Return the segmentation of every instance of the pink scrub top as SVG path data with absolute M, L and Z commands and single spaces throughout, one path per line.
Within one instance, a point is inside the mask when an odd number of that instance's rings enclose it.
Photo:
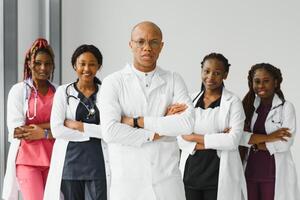
M 19 165 L 42 166 L 50 166 L 50 163 L 53 146 L 55 139 L 27 140 L 22 139 L 18 152 L 16 160 L 16 164 Z M 54 89 L 50 86 L 46 95 L 38 93 L 37 100 L 36 117 L 31 120 L 26 117 L 26 125 L 35 124 L 49 123 L 50 121 L 51 111 L 54 94 Z M 34 97 L 36 92 L 32 91 L 29 100 L 29 106 L 30 116 L 33 116 L 34 112 Z

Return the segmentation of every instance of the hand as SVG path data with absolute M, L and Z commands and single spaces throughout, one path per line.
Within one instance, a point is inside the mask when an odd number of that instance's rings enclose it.
M 225 128 L 223 131 L 223 133 L 229 133 L 231 130 L 231 128 Z
M 153 141 L 159 140 L 161 137 L 164 137 L 159 135 L 160 134 L 155 133 L 154 138 L 153 136 Z
M 205 148 L 204 144 L 201 144 L 197 143 L 195 147 L 195 150 L 204 150 Z
M 166 112 L 165 115 L 166 116 L 177 114 L 180 114 L 185 111 L 188 107 L 186 104 L 174 103 L 176 104 L 173 104 L 169 106 L 168 107 Z
M 190 142 L 194 141 L 194 134 L 190 134 L 188 135 L 182 135 L 181 137 L 185 140 Z
M 133 122 L 133 118 L 132 117 L 122 116 L 121 121 L 121 123 L 126 124 L 132 127 L 134 126 Z
M 200 144 L 204 144 L 204 135 L 200 134 L 197 134 L 193 133 L 194 134 L 186 135 L 182 135 L 182 138 L 187 141 L 191 142 L 195 142 Z
M 291 137 L 292 136 L 291 133 L 290 133 L 288 128 L 281 128 L 277 130 L 268 135 L 267 134 L 268 141 L 266 142 L 282 141 L 287 141 L 287 137 Z
M 65 126 L 71 129 L 77 130 L 81 132 L 84 132 L 83 123 L 80 121 L 73 120 L 67 119 L 64 121 L 64 126 Z
M 257 149 L 265 151 L 267 151 L 267 148 L 265 143 L 260 143 L 258 144 L 257 145 Z
M 14 130 L 14 138 L 19 139 L 23 139 L 25 135 L 24 136 L 25 132 L 24 129 L 25 127 L 29 128 L 29 126 L 19 126 L 21 127 L 16 127 Z
M 38 140 L 44 138 L 44 129 L 37 125 L 33 124 L 30 125 L 26 127 L 23 127 L 24 132 L 23 135 L 23 139 L 28 140 Z

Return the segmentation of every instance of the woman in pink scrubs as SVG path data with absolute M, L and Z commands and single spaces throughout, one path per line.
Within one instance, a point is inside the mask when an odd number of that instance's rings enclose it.
M 12 199 L 16 198 L 17 189 L 21 190 L 23 200 L 42 200 L 50 163 L 51 155 L 54 142 L 50 128 L 50 117 L 53 98 L 56 89 L 50 81 L 53 77 L 54 65 L 54 57 L 53 50 L 45 39 L 37 39 L 28 51 L 26 55 L 24 66 L 24 81 L 16 84 L 11 89 L 8 96 L 8 103 L 7 107 L 8 111 L 7 121 L 11 142 L 6 175 L 4 182 L 4 186 L 3 195 L 4 199 Z

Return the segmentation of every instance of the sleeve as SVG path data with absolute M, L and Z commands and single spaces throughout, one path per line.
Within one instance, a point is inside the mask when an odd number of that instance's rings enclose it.
M 84 123 L 83 122 L 84 130 L 83 134 L 88 137 L 97 138 L 101 139 L 102 138 L 103 138 L 101 129 L 101 125 L 94 124 Z
M 67 105 L 65 91 L 65 86 L 61 86 L 59 87 L 58 87 L 54 96 L 51 114 L 50 124 L 53 137 L 59 139 L 64 139 L 64 140 L 77 142 L 78 141 L 84 141 L 88 140 L 88 137 L 80 131 L 68 128 L 69 127 L 64 126 L 64 122 L 67 118 L 66 114 L 67 109 Z M 88 132 L 89 128 L 84 132 Z M 85 127 L 83 128 L 86 128 L 86 124 Z
M 237 149 L 240 142 L 241 136 L 243 132 L 244 123 L 245 117 L 241 101 L 237 98 L 232 103 L 229 113 L 229 127 L 227 128 L 231 128 L 230 132 L 228 133 L 222 133 L 208 134 L 204 136 L 204 142 L 205 148 L 209 149 L 224 150 L 235 150 Z
M 194 154 L 196 145 L 198 143 L 194 142 L 190 142 L 183 139 L 181 135 L 179 136 L 177 136 L 177 140 L 179 147 L 181 150 L 186 152 L 192 155 Z
M 294 105 L 289 102 L 285 102 L 282 108 L 282 125 L 281 127 L 285 128 L 289 128 L 292 135 L 292 137 L 291 138 L 287 138 L 287 141 L 283 141 L 269 142 L 266 143 L 266 146 L 272 156 L 275 153 L 284 152 L 289 151 L 291 146 L 292 146 L 295 136 L 296 130 L 296 115 Z
M 174 73 L 173 76 L 174 86 L 173 90 L 174 94 L 172 103 L 185 103 L 188 107 L 183 113 L 174 115 L 158 117 L 144 116 L 144 128 L 152 131 L 159 134 L 167 136 L 176 136 L 184 134 L 190 134 L 193 132 L 194 124 L 194 108 L 192 102 L 190 98 L 185 84 L 182 78 L 178 74 Z
M 149 130 L 141 129 L 134 128 L 120 122 L 121 118 L 122 111 L 121 106 L 119 100 L 119 89 L 122 88 L 120 82 L 119 84 L 117 78 L 111 75 L 104 79 L 101 89 L 100 94 L 100 108 L 101 112 L 100 112 L 102 128 L 103 139 L 108 143 L 117 143 L 132 146 L 139 147 L 143 144 L 151 141 L 151 136 L 153 138 L 154 132 Z
M 241 146 L 250 147 L 251 147 L 251 144 L 249 144 L 249 141 L 253 133 L 245 131 L 242 133 L 242 134 L 241 138 L 240 143 Z
M 9 92 L 7 102 L 7 125 L 9 134 L 8 137 L 8 141 L 11 142 L 14 140 L 14 130 L 15 128 L 20 126 L 25 125 L 26 115 L 24 111 L 24 91 L 25 87 L 23 83 L 19 83 L 15 85 L 14 85 Z

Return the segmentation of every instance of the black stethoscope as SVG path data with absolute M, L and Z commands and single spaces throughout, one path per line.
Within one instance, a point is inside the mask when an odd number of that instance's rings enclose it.
M 273 116 L 271 122 L 274 124 L 282 126 L 282 122 L 283 124 L 281 117 L 282 119 L 281 113 L 280 116 L 279 114 L 280 118 L 279 120 L 274 120 Z M 279 107 L 284 105 L 285 101 L 282 102 L 282 103 L 272 108 L 272 110 L 279 108 Z
M 72 98 L 76 99 L 80 103 L 85 107 L 88 112 L 87 118 L 88 118 L 95 115 L 96 111 L 94 107 L 95 107 L 94 102 L 91 107 L 92 108 L 87 107 L 89 106 L 87 105 L 79 98 L 73 95 L 69 94 L 69 87 L 73 85 L 74 83 L 75 85 L 75 82 L 70 84 L 66 87 L 65 94 L 66 92 L 66 99 L 68 106 L 69 104 L 69 99 Z

